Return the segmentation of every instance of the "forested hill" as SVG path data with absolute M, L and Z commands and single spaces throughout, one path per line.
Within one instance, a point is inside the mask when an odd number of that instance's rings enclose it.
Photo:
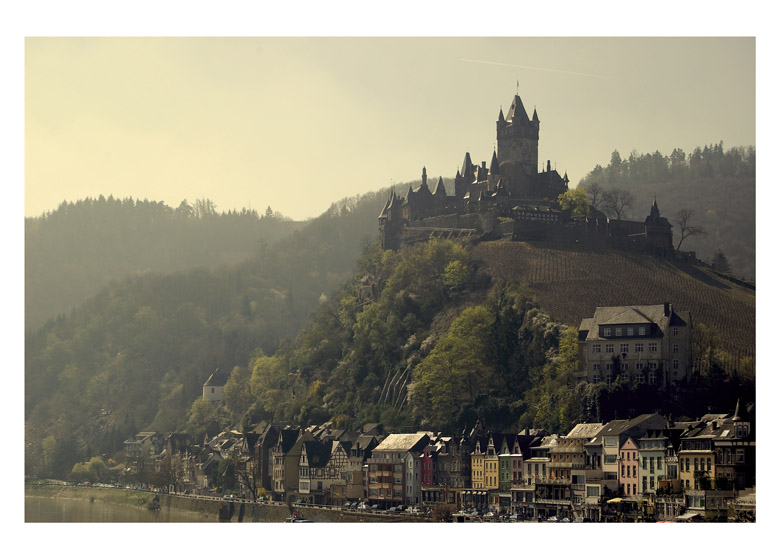
M 463 245 L 434 239 L 396 252 L 382 252 L 376 244 L 366 251 L 354 280 L 337 295 L 322 304 L 293 344 L 281 347 L 273 356 L 255 355 L 246 368 L 235 368 L 226 387 L 226 418 L 256 417 L 309 425 L 331 420 L 340 428 L 378 421 L 390 429 L 423 428 L 455 433 L 479 419 L 489 430 L 514 431 L 529 426 L 565 433 L 577 422 L 604 421 L 653 410 L 678 416 L 697 417 L 712 408 L 728 409 L 737 401 L 754 402 L 755 296 L 751 290 L 720 280 L 709 271 L 678 266 L 649 256 L 632 253 L 561 250 L 521 243 L 497 242 Z M 582 319 L 593 315 L 596 306 L 664 303 L 692 312 L 695 325 L 694 360 L 697 372 L 692 383 L 683 385 L 674 397 L 657 387 L 620 380 L 612 385 L 577 383 L 577 327 Z M 202 400 L 194 404 L 187 427 L 194 434 L 213 431 L 219 410 Z
M 261 247 L 275 242 L 302 228 L 305 224 L 287 219 L 268 208 L 261 216 L 252 210 L 218 212 L 210 200 L 199 200 L 191 205 L 185 200 L 175 209 L 156 201 L 106 198 L 102 197 L 71 202 L 64 202 L 55 210 L 38 217 L 25 219 L 25 326 L 28 331 L 38 328 L 48 319 L 67 312 L 94 295 L 111 280 L 119 280 L 129 274 L 178 272 L 200 267 L 212 269 L 241 262 L 256 254 Z
M 277 243 L 254 243 L 253 256 L 238 264 L 196 268 L 172 273 L 148 272 L 114 280 L 73 311 L 27 333 L 25 348 L 25 416 L 30 464 L 40 463 L 41 442 L 48 436 L 58 465 L 71 464 L 85 452 L 116 450 L 129 433 L 148 427 L 162 431 L 179 429 L 193 400 L 200 395 L 202 384 L 217 367 L 227 371 L 238 365 L 246 365 L 254 351 L 275 352 L 281 339 L 295 336 L 316 306 L 351 278 L 362 249 L 377 237 L 376 218 L 388 195 L 387 190 L 335 202 L 328 211 Z M 167 213 L 167 209 L 159 206 L 156 211 Z M 100 266 L 99 258 L 90 265 Z
M 602 196 L 598 197 L 596 205 L 610 215 L 603 196 L 605 192 L 625 190 L 631 203 L 625 208 L 623 218 L 644 221 L 653 200 L 657 199 L 661 214 L 674 225 L 674 246 L 680 241 L 680 226 L 675 214 L 683 207 L 694 211 L 688 225 L 703 228 L 706 234 L 687 237 L 680 248 L 684 251 L 696 251 L 699 259 L 709 263 L 720 249 L 726 257 L 735 276 L 751 280 L 755 280 L 756 242 L 756 155 L 753 146 L 724 149 L 722 142 L 695 148 L 689 155 L 679 148 L 666 156 L 659 152 L 640 154 L 635 151 L 625 157 L 615 150 L 606 166 L 597 165 L 578 185 L 586 188 L 594 184 L 599 185 Z

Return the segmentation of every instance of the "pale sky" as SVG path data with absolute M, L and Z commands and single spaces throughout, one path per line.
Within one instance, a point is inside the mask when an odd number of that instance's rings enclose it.
M 468 150 L 475 162 L 489 161 L 495 145 L 495 122 L 501 107 L 506 111 L 518 91 L 530 116 L 535 106 L 541 121 L 539 163 L 549 161 L 575 184 L 597 164 L 606 165 L 614 148 L 627 158 L 631 151 L 669 153 L 678 146 L 688 153 L 695 147 L 723 141 L 725 148 L 756 144 L 756 39 L 751 38 L 40 38 L 25 38 L 25 216 L 37 216 L 63 202 L 102 195 L 157 200 L 175 207 L 184 199 L 211 198 L 219 211 L 249 207 L 262 211 L 268 206 L 297 220 L 317 216 L 338 199 L 419 178 L 424 165 L 431 180 L 454 176 Z

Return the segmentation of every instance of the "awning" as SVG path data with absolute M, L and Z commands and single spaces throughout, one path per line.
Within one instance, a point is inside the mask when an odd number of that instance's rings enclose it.
M 613 498 L 609 500 L 608 499 L 607 504 L 615 504 L 622 503 L 624 499 L 620 498 Z
M 697 512 L 689 512 L 677 517 L 677 520 L 690 520 L 701 515 Z

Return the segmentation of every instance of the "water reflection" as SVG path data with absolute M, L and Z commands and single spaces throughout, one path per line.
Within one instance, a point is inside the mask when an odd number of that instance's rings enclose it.
M 25 522 L 217 522 L 216 516 L 164 507 L 160 510 L 153 511 L 143 508 L 96 501 L 92 502 L 84 500 L 35 497 L 25 496 Z

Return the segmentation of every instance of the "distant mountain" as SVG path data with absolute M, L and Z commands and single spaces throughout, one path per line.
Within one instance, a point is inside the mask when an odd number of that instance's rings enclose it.
M 158 201 L 106 198 L 102 197 L 61 204 L 56 210 L 38 217 L 25 219 L 25 326 L 28 331 L 38 328 L 47 320 L 68 312 L 104 287 L 109 281 L 122 279 L 129 274 L 180 272 L 194 268 L 212 269 L 241 262 L 258 253 L 261 247 L 275 242 L 302 228 L 304 223 L 294 222 L 269 210 L 260 216 L 252 210 L 217 213 L 212 202 L 200 199 L 191 205 L 184 201 L 175 210 Z

